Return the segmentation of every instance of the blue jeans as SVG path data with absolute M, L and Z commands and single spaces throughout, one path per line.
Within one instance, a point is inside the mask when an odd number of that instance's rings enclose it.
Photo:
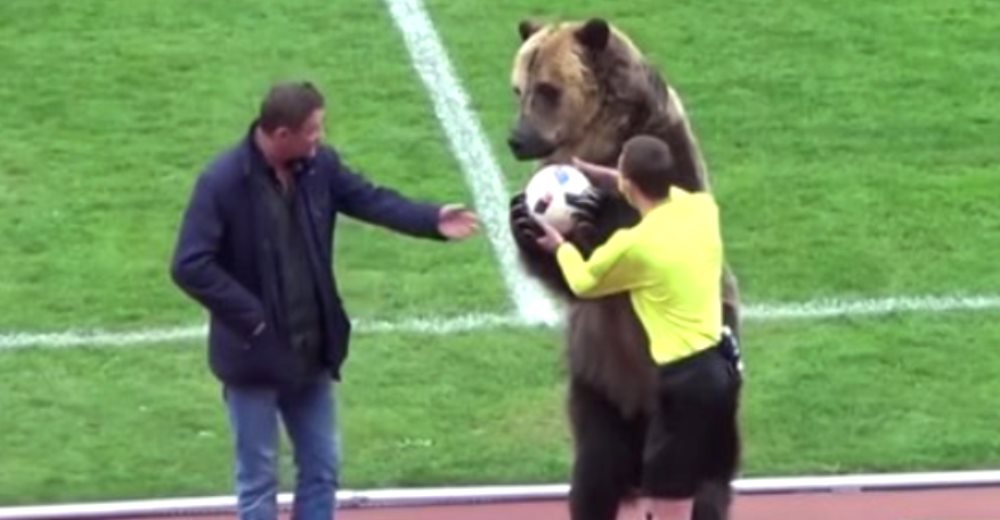
M 335 407 L 329 375 L 325 375 L 316 381 L 296 389 L 224 387 L 224 395 L 235 446 L 235 476 L 239 520 L 277 520 L 279 414 L 282 419 L 292 446 L 297 473 L 292 519 L 297 520 L 332 520 L 335 507 L 335 490 L 338 483 L 338 449 Z

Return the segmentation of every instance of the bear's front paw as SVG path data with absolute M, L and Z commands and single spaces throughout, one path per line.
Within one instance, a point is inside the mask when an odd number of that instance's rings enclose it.
M 524 193 L 519 193 L 512 198 L 510 202 L 509 225 L 514 238 L 519 247 L 533 251 L 541 249 L 537 242 L 538 238 L 543 235 L 543 230 L 531 215 L 526 205 Z
M 575 222 L 582 223 L 588 223 L 592 224 L 596 219 L 605 198 L 605 194 L 597 189 L 590 188 L 578 194 L 570 193 L 565 194 L 567 204 L 573 208 L 573 216 Z
M 606 201 L 606 193 L 596 190 L 590 189 L 579 195 L 567 194 L 567 202 L 573 209 L 573 216 L 574 224 L 572 230 L 567 235 L 567 239 L 576 245 L 582 251 L 591 251 L 596 244 L 597 223 L 599 219 L 602 206 Z
M 566 239 L 573 244 L 582 252 L 589 252 L 593 250 L 596 244 L 595 242 L 596 229 L 591 221 L 580 221 L 575 224 L 570 232 L 566 235 Z

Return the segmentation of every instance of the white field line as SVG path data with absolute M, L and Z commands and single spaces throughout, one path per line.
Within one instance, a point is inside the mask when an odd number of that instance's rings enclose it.
M 135 346 L 197 340 L 207 337 L 207 325 L 190 325 L 174 327 L 141 329 L 132 331 L 76 330 L 37 333 L 25 332 L 0 333 L 0 351 L 34 347 L 67 348 L 92 345 L 109 346 Z M 469 314 L 444 318 L 437 317 L 404 319 L 400 321 L 368 320 L 356 320 L 353 325 L 354 331 L 361 334 L 391 333 L 395 332 L 437 335 L 445 335 L 461 332 L 508 327 L 524 327 L 529 325 L 517 316 L 501 314 Z
M 980 295 L 966 296 L 947 296 L 892 297 L 876 299 L 843 300 L 834 298 L 813 300 L 801 303 L 748 305 L 744 311 L 744 318 L 754 320 L 800 319 L 875 315 L 902 312 L 926 312 L 933 313 L 958 310 L 984 310 L 1000 308 L 1000 295 Z
M 469 98 L 456 76 L 440 38 L 421 0 L 386 0 L 390 13 L 404 40 L 412 62 L 430 97 L 436 114 L 450 143 L 452 152 L 458 160 L 474 199 L 476 209 L 499 263 L 499 267 L 509 294 L 516 306 L 519 317 L 526 322 L 552 323 L 558 316 L 552 301 L 537 282 L 523 274 L 518 263 L 515 246 L 508 230 L 507 217 L 508 195 L 503 182 L 503 175 L 477 119 L 469 105 Z
M 1000 296 L 982 295 L 978 296 L 942 296 L 896 297 L 881 299 L 847 300 L 828 299 L 796 303 L 748 305 L 743 312 L 746 321 L 763 321 L 820 319 L 842 317 L 860 317 L 904 312 L 913 313 L 937 313 L 953 311 L 970 311 L 1000 309 Z M 197 340 L 203 339 L 207 333 L 205 324 L 177 327 L 140 329 L 131 331 L 85 330 L 70 330 L 58 332 L 14 332 L 0 333 L 0 351 L 37 347 L 48 348 L 66 348 L 86 346 L 137 346 Z M 354 326 L 358 334 L 407 333 L 433 335 L 444 335 L 462 332 L 539 326 L 537 322 L 527 321 L 518 315 L 481 313 L 447 317 L 410 318 L 399 321 L 356 320 Z

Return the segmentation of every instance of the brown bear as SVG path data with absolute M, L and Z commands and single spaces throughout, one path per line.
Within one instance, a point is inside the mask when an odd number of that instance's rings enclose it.
M 697 173 L 708 187 L 708 176 L 700 149 L 677 92 L 666 83 L 625 34 L 600 18 L 585 21 L 543 25 L 525 21 L 518 26 L 522 41 L 514 59 L 511 80 L 520 111 L 509 139 L 510 150 L 518 160 L 536 160 L 541 164 L 566 163 L 573 157 L 614 167 L 624 142 L 638 134 L 655 135 L 668 143 L 681 167 Z M 552 255 L 542 252 L 535 241 L 538 229 L 528 215 L 522 192 L 511 200 L 510 226 L 525 269 L 568 302 L 566 349 L 569 375 L 568 409 L 575 450 L 571 480 L 570 507 L 572 519 L 614 519 L 620 503 L 631 498 L 641 472 L 644 423 L 652 406 L 655 384 L 655 367 L 649 353 L 647 338 L 626 294 L 591 300 L 573 298 Z M 639 215 L 617 193 L 606 192 L 578 201 L 580 219 L 567 237 L 587 256 L 617 229 L 637 223 Z M 726 519 L 731 499 L 731 483 L 739 461 L 739 433 L 734 431 L 732 440 L 719 442 L 717 467 L 695 497 L 694 519 Z M 727 267 L 723 277 L 723 322 L 738 336 L 739 302 L 735 278 Z

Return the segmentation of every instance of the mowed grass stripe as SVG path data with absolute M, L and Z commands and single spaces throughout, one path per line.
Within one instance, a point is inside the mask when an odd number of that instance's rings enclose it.
M 982 313 L 920 314 L 849 318 L 819 322 L 755 322 L 747 325 L 747 376 L 743 405 L 747 476 L 996 468 L 1000 461 L 1000 443 L 990 426 L 1000 419 L 987 403 L 1000 389 L 992 372 L 1000 355 L 991 345 L 1000 332 L 997 310 Z M 570 446 L 564 410 L 564 374 L 560 333 L 550 330 L 464 332 L 432 339 L 416 334 L 358 335 L 338 390 L 343 431 L 345 488 L 482 484 L 563 482 L 568 477 Z M 152 349 L 72 349 L 55 356 L 44 350 L 24 350 L 0 357 L 0 406 L 12 420 L 5 423 L 5 441 L 0 447 L 0 504 L 228 494 L 230 489 L 229 439 L 219 389 L 207 372 L 201 343 L 189 342 Z M 290 461 L 285 443 L 283 489 L 291 485 Z

